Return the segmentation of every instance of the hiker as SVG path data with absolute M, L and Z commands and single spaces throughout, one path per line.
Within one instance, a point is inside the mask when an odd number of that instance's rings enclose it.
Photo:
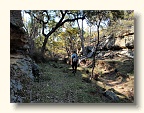
M 73 73 L 76 73 L 78 61 L 78 56 L 76 52 L 77 51 L 73 51 L 71 58 L 72 67 L 73 71 Z

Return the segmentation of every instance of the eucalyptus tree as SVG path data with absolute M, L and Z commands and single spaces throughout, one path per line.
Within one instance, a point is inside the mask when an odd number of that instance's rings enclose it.
M 24 28 L 26 31 L 28 36 L 30 48 L 30 54 L 32 55 L 35 50 L 35 45 L 34 41 L 36 37 L 40 34 L 40 31 L 41 25 L 35 21 L 37 20 L 30 14 L 27 18 L 27 15 L 25 15 L 25 11 L 26 13 L 27 11 L 22 10 L 23 24 L 24 22 Z
M 86 50 L 85 49 L 84 41 L 86 40 L 84 39 L 83 20 L 84 20 L 84 18 L 81 19 L 82 23 L 81 25 L 79 23 L 78 20 L 76 22 L 77 22 L 77 25 L 79 29 L 79 32 L 80 32 L 81 48 L 82 48 L 82 52 L 84 56 L 86 56 Z M 76 14 L 74 16 L 77 16 L 80 15 L 80 16 L 84 16 L 85 17 L 86 16 L 83 10 L 80 10 L 79 12 L 76 12 Z M 81 26 L 81 27 L 80 27 Z
M 92 71 L 91 78 L 93 78 L 94 71 L 95 65 L 95 59 L 96 53 L 99 43 L 99 39 L 100 35 L 99 37 L 100 26 L 101 28 L 104 24 L 106 20 L 107 21 L 109 18 L 108 19 L 109 11 L 103 10 L 87 10 L 89 11 L 85 11 L 87 22 L 90 24 L 88 25 L 92 25 L 96 26 L 97 30 L 96 28 L 97 34 L 97 40 L 94 40 L 93 51 L 93 60 Z
M 95 59 L 97 48 L 98 48 L 100 39 L 98 38 L 100 38 L 99 34 L 100 36 L 100 28 L 104 27 L 104 25 L 107 29 L 109 25 L 110 26 L 112 25 L 110 24 L 114 21 L 117 21 L 119 19 L 123 19 L 124 17 L 124 11 L 122 10 L 88 10 L 90 11 L 85 11 L 86 15 L 86 18 L 89 23 L 95 26 L 96 26 L 97 30 L 96 28 L 97 34 L 97 40 L 94 41 L 94 46 L 93 61 L 92 72 L 92 76 L 90 77 L 93 77 L 95 65 Z
M 118 35 L 124 34 L 122 33 L 125 32 L 127 31 L 129 27 L 134 25 L 134 19 L 133 21 L 134 17 L 134 12 L 131 10 L 117 10 L 115 11 L 111 11 L 111 13 L 112 13 L 110 17 L 112 19 L 109 21 L 108 32 L 109 33 L 113 33 L 115 37 L 117 37 L 116 32 L 117 31 L 121 32 L 121 34 Z
M 46 45 L 50 36 L 58 29 L 62 26 L 67 22 L 74 22 L 74 21 L 79 19 L 83 19 L 86 17 L 84 16 L 75 15 L 76 11 L 77 13 L 78 11 L 60 10 L 39 10 L 33 11 L 30 10 L 26 12 L 28 13 L 34 17 L 37 21 L 37 22 L 41 24 L 42 28 L 41 27 L 41 32 L 45 38 L 43 44 L 41 48 L 41 53 L 44 55 L 46 49 Z M 76 16 L 73 16 L 74 15 Z
M 67 28 L 67 29 L 59 34 L 59 37 L 61 37 L 61 39 L 64 43 L 64 47 L 67 53 L 68 57 L 70 57 L 71 53 L 72 50 L 76 50 L 76 49 L 80 48 L 79 37 L 78 36 L 79 32 L 78 28 Z

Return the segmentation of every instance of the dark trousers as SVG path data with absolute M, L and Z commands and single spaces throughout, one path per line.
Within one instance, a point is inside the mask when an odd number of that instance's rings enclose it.
M 72 62 L 72 66 L 73 72 L 77 73 L 76 72 L 77 68 L 77 63 L 79 62 Z

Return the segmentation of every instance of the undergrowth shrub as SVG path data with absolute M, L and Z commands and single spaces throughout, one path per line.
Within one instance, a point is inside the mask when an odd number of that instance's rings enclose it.
M 35 60 L 36 63 L 44 63 L 45 62 L 45 58 L 44 57 L 41 53 L 40 51 L 37 51 L 33 52 L 33 54 L 31 56 L 32 59 Z

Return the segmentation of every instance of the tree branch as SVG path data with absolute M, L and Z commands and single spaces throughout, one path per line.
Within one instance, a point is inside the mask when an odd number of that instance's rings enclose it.
M 67 19 L 63 21 L 60 25 L 60 26 L 67 22 L 72 22 L 76 20 L 83 19 L 85 19 L 85 17 L 80 17 L 72 19 Z

